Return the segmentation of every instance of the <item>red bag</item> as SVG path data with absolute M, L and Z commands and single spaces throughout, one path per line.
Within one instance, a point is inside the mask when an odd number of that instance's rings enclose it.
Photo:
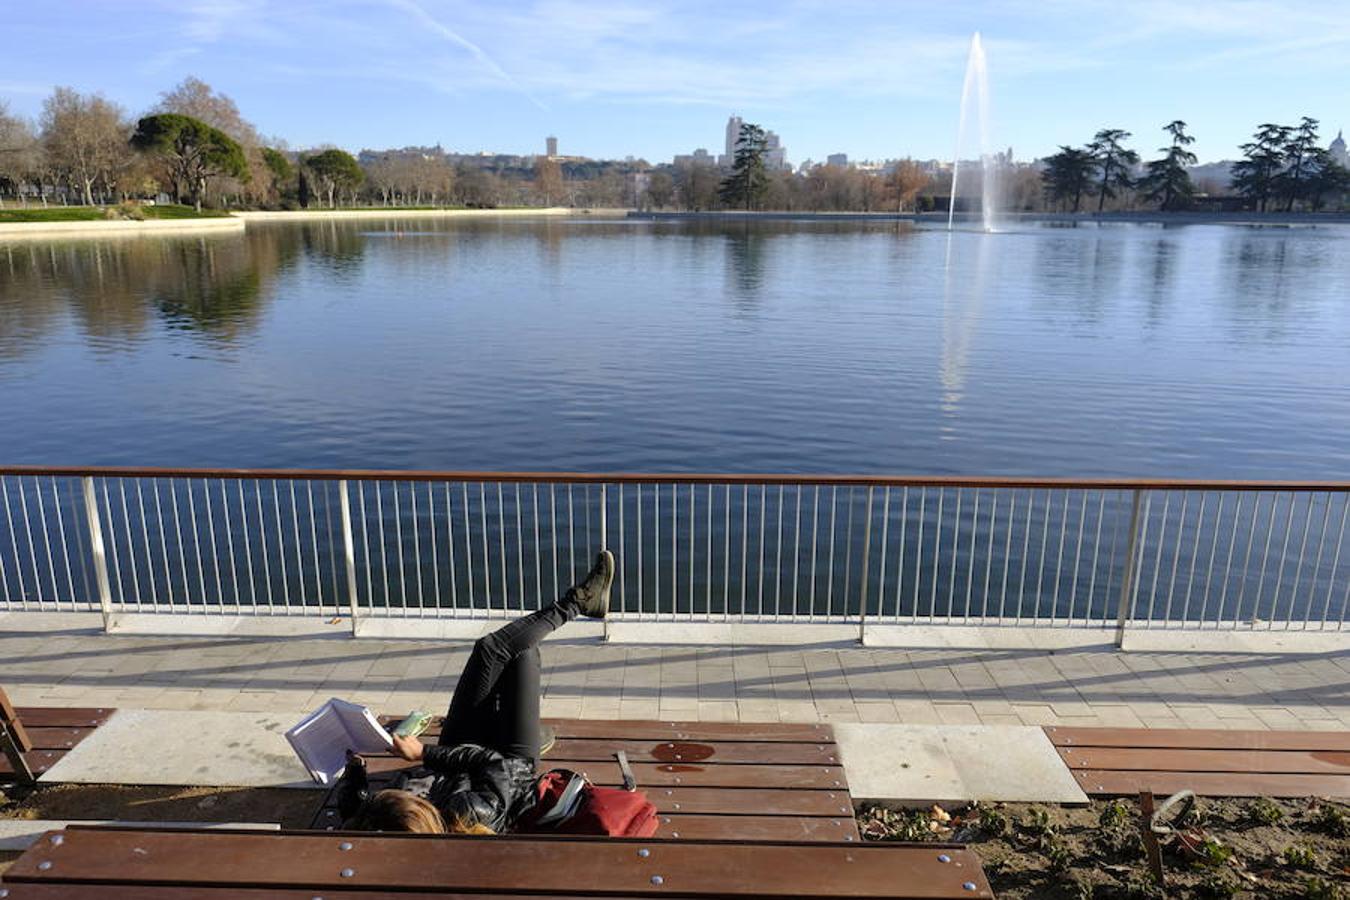
M 551 833 L 624 837 L 651 837 L 659 827 L 655 807 L 641 791 L 596 786 L 579 773 L 563 769 L 554 769 L 539 777 L 535 783 L 535 803 L 517 819 L 514 830 L 523 833 Z

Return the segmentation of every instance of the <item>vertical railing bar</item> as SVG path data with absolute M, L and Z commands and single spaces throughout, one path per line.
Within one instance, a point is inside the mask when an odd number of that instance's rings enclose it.
M 1001 625 L 1006 615 L 1006 603 L 1011 555 L 1012 538 L 1014 533 L 1016 513 L 1015 507 L 1017 494 L 1016 489 L 1011 489 L 1010 496 L 1007 530 L 1005 536 L 1005 546 L 999 605 L 999 620 Z
M 1245 592 L 1251 561 L 1251 555 L 1253 548 L 1261 497 L 1259 493 L 1253 501 L 1253 506 L 1249 531 L 1249 535 L 1244 560 L 1238 598 L 1233 623 L 1233 630 L 1237 630 L 1238 625 L 1241 620 L 1245 597 Z M 1272 515 L 1273 517 L 1274 502 L 1272 498 Z
M 340 510 L 340 521 L 348 603 L 352 634 L 356 633 L 360 607 L 356 569 L 354 540 L 348 483 L 344 478 L 338 482 L 338 490 Z M 335 589 L 335 608 L 339 605 Z M 363 518 L 362 528 L 364 532 L 365 524 Z
M 1158 545 L 1151 585 L 1148 612 L 1144 625 L 1147 628 L 1152 626 L 1158 580 L 1161 568 L 1161 558 L 1169 522 L 1168 513 L 1173 491 L 1167 491 L 1163 494 L 1164 502 L 1158 536 Z
M 1086 514 L 1089 491 L 1084 488 L 1081 492 L 1080 519 L 1075 548 L 1073 570 L 1071 578 L 1071 590 L 1066 624 L 1072 625 L 1076 606 L 1076 600 L 1086 521 Z
M 506 611 L 510 608 L 509 599 L 509 583 L 507 569 L 507 545 L 505 527 L 504 498 L 504 490 L 502 482 L 497 482 L 499 548 L 500 572 L 501 576 L 502 610 Z M 519 598 L 519 602 L 523 603 L 523 598 Z
M 569 482 L 567 489 L 568 540 L 569 544 L 568 558 L 569 562 L 570 583 L 577 582 L 575 537 L 574 524 L 575 520 L 574 515 L 573 485 Z
M 442 598 L 439 575 L 439 560 L 438 539 L 436 525 L 437 512 L 435 506 L 435 498 L 434 485 L 431 481 L 426 483 L 429 533 L 429 542 L 431 549 L 431 567 L 433 575 L 433 600 L 436 613 L 440 614 Z
M 636 617 L 640 620 L 642 616 L 644 587 L 646 572 L 643 563 L 644 544 L 643 539 L 642 491 L 643 485 L 636 482 L 635 487 L 636 498 L 635 513 L 637 548 L 637 604 Z
M 953 551 L 950 563 L 948 598 L 946 608 L 946 616 L 947 624 L 951 624 L 954 618 L 955 592 L 955 581 L 959 565 L 959 527 L 961 523 L 961 512 L 964 490 L 958 487 L 954 489 L 956 501 L 954 514 L 952 544 Z
M 671 498 L 670 505 L 672 522 L 670 530 L 671 538 L 671 593 L 669 614 L 672 621 L 676 619 L 678 610 L 678 578 L 679 574 L 678 559 L 678 543 L 679 525 L 678 520 L 679 506 L 677 489 L 679 485 L 671 484 Z
M 37 604 L 41 608 L 44 601 L 41 583 L 41 572 L 36 553 L 30 516 L 27 505 L 22 475 L 16 478 L 19 495 L 21 516 L 24 524 L 34 582 L 34 591 Z M 105 504 L 109 511 L 109 520 L 111 524 L 111 508 L 107 501 L 106 480 L 104 486 Z M 119 600 L 123 600 L 119 574 Z M 116 560 L 115 547 L 114 543 L 114 560 Z
M 1206 622 L 1209 602 L 1214 575 L 1214 565 L 1217 555 L 1217 549 L 1222 522 L 1226 495 L 1219 491 L 1211 543 L 1211 550 L 1205 580 L 1205 587 L 1201 602 L 1201 607 L 1198 618 L 1198 626 L 1203 628 Z
M 901 596 L 905 566 L 905 555 L 908 509 L 909 485 L 902 487 L 900 532 L 897 551 L 895 598 L 895 623 L 899 624 L 902 605 Z
M 1242 506 L 1244 494 L 1238 493 L 1234 511 L 1233 528 L 1231 535 L 1225 567 L 1224 581 L 1219 602 L 1219 606 L 1216 615 L 1216 629 L 1222 625 L 1227 596 L 1231 579 L 1232 566 L 1239 529 Z
M 882 524 L 880 554 L 878 566 L 878 588 L 877 592 L 878 606 L 877 618 L 882 619 L 884 615 L 885 584 L 888 541 L 891 487 L 886 485 L 883 495 Z
M 272 480 L 271 484 L 274 501 L 274 514 L 277 531 L 277 540 L 278 558 L 283 590 L 282 595 L 284 612 L 290 613 L 291 607 L 289 589 L 289 580 L 284 543 L 284 530 L 281 518 L 281 505 L 277 480 Z M 383 518 L 381 513 L 381 527 L 383 527 Z
M 171 477 L 168 482 L 171 504 L 171 510 L 175 527 L 176 540 L 182 575 L 183 597 L 186 613 L 191 613 L 192 609 L 190 590 L 190 575 L 188 571 L 180 516 L 176 493 L 176 483 Z M 119 600 L 122 599 L 121 580 L 120 570 L 117 565 L 117 555 L 115 544 L 112 548 L 112 554 L 114 561 L 114 568 L 117 572 Z M 105 505 L 107 504 L 107 488 L 105 479 L 104 485 Z M 111 514 L 108 519 L 111 523 Z
M 913 600 L 912 621 L 918 623 L 920 605 L 919 600 L 921 587 L 922 573 L 923 534 L 926 516 L 926 502 L 927 486 L 921 486 L 919 510 L 919 518 L 916 538 L 915 569 Z
M 591 484 L 587 482 L 584 486 L 584 506 L 586 542 L 582 559 L 582 572 L 588 571 L 590 563 L 590 554 L 595 548 L 592 531 L 592 517 Z
M 1141 489 L 1132 490 L 1130 521 L 1127 539 L 1125 566 L 1118 605 L 1115 644 L 1117 648 L 1123 647 L 1125 631 L 1131 614 L 1132 597 L 1135 574 L 1135 559 L 1136 553 L 1142 560 L 1141 526 L 1146 531 L 1147 517 L 1146 511 L 1141 523 Z M 1148 503 L 1151 505 L 1151 494 Z
M 228 493 L 225 478 L 219 479 L 222 496 L 222 507 L 224 511 L 226 529 L 227 547 L 229 558 L 231 578 L 235 600 L 236 608 L 241 607 L 240 584 L 237 572 L 237 565 L 232 525 L 230 516 Z M 153 577 L 151 583 L 153 592 Z
M 994 556 L 997 525 L 997 514 L 999 494 L 999 490 L 996 488 L 991 490 L 991 497 L 989 519 L 989 531 L 986 549 L 986 565 L 984 574 L 981 613 L 981 621 L 987 620 L 992 574 L 992 567 Z
M 520 483 L 518 481 L 515 485 L 515 507 L 517 531 L 517 564 L 518 586 L 520 609 L 524 609 L 526 595 L 524 585 L 523 538 L 523 526 L 522 503 Z M 537 600 L 542 601 L 540 596 Z
M 1322 630 L 1325 630 L 1328 621 L 1332 594 L 1335 586 L 1340 557 L 1346 529 L 1347 519 L 1350 515 L 1350 493 L 1341 493 L 1343 510 L 1335 544 L 1335 551 L 1330 569 L 1326 598 L 1322 615 Z M 1342 626 L 1345 619 L 1345 608 L 1343 604 L 1341 619 Z M 1350 588 L 1350 578 L 1346 585 Z
M 849 599 L 851 591 L 851 576 L 853 553 L 853 546 L 852 538 L 855 520 L 854 511 L 856 488 L 847 487 L 848 501 L 846 510 L 845 559 L 845 572 L 843 588 L 842 607 L 842 615 L 847 617 Z
M 270 573 L 270 563 L 267 546 L 265 521 L 262 495 L 263 491 L 261 481 L 254 479 L 255 499 L 258 518 L 260 542 L 260 555 L 263 561 L 264 575 L 267 587 L 267 602 L 269 614 L 274 609 L 274 588 Z
M 256 615 L 259 609 L 251 547 L 252 541 L 248 528 L 248 508 L 244 488 L 244 479 L 240 478 L 236 480 L 240 502 L 240 510 L 241 530 L 243 534 L 243 544 L 245 551 L 245 567 L 249 582 L 251 606 Z M 222 488 L 224 491 L 224 482 L 222 478 Z
M 399 488 L 400 482 L 395 480 L 389 482 L 392 498 L 392 510 L 395 529 L 395 544 L 399 583 L 400 607 L 406 613 L 408 602 L 406 578 L 405 549 L 402 526 L 401 506 Z
M 838 486 L 834 485 L 832 489 L 830 525 L 830 541 L 829 558 L 827 566 L 827 592 L 826 615 L 827 620 L 832 614 L 832 600 L 835 577 L 835 540 L 837 520 L 837 498 Z
M 782 561 L 783 539 L 783 521 L 785 488 L 780 483 L 778 493 L 777 514 L 777 543 L 775 573 L 775 591 L 774 610 L 775 618 L 781 617 L 782 613 L 781 592 L 783 577 Z
M 795 494 L 794 537 L 793 571 L 792 580 L 792 616 L 794 620 L 798 613 L 799 581 L 801 554 L 801 516 L 802 496 L 804 485 L 797 484 Z
M 1197 515 L 1195 549 L 1191 556 L 1191 563 L 1187 580 L 1187 586 L 1184 601 L 1181 621 L 1184 623 L 1189 621 L 1189 607 L 1192 595 L 1196 570 L 1198 562 L 1202 531 L 1205 520 L 1205 511 L 1207 507 L 1208 491 L 1202 491 L 1200 505 Z
M 1084 624 L 1090 622 L 1095 601 L 1095 587 L 1099 565 L 1099 556 L 1102 528 L 1104 517 L 1106 490 L 1099 490 L 1099 504 L 1097 520 L 1095 531 L 1089 591 L 1085 607 Z M 1103 624 L 1105 624 L 1105 615 L 1103 615 Z
M 105 632 L 110 628 L 112 613 L 112 602 L 94 479 L 88 475 L 81 478 L 87 526 L 90 536 L 91 561 L 93 565 Z M 6 492 L 6 508 L 8 513 L 8 497 Z M 0 486 L 5 480 L 0 476 Z M 16 568 L 18 563 L 16 555 Z
M 336 485 L 329 482 L 323 482 L 321 488 L 325 518 L 325 536 L 327 545 L 329 565 L 329 581 L 334 601 L 334 617 L 338 618 L 341 614 L 341 600 L 342 592 L 338 574 L 338 555 L 334 542 L 336 533 L 333 524 L 333 516 L 334 496 L 336 492 Z
M 81 575 L 81 582 L 86 606 L 92 607 L 94 594 L 91 590 L 89 580 L 89 567 L 83 563 L 90 558 L 86 550 L 82 529 L 77 524 L 72 527 L 75 540 L 76 559 L 79 560 L 77 567 Z M 71 506 L 73 519 L 77 516 L 81 503 L 81 498 L 79 494 L 81 487 L 73 477 L 66 480 L 68 497 L 68 501 Z M 153 567 L 153 561 L 147 548 L 147 568 Z M 145 517 L 142 512 L 142 524 L 145 528 Z M 151 579 L 152 589 L 154 584 L 153 573 Z
M 741 605 L 740 618 L 744 621 L 747 611 L 748 573 L 748 535 L 749 485 L 745 484 L 742 490 L 742 537 L 741 560 L 742 564 L 741 571 Z
M 964 607 L 963 623 L 968 624 L 970 619 L 971 605 L 973 595 L 974 573 L 974 568 L 977 550 L 977 546 L 979 515 L 979 508 L 981 489 L 977 487 L 974 490 L 974 500 L 972 506 L 971 520 L 972 524 L 967 574 L 967 588 Z
M 1319 531 L 1316 560 L 1313 566 L 1309 589 L 1310 594 L 1316 590 L 1316 585 L 1319 578 L 1333 502 L 1335 495 L 1328 491 L 1325 495 L 1326 500 L 1322 526 Z M 1305 614 L 1305 629 L 1309 627 L 1313 617 L 1312 599 L 1310 596 L 1308 608 Z M 1347 503 L 1350 509 L 1350 499 Z
M 815 484 L 814 489 L 812 533 L 811 546 L 811 582 L 810 605 L 808 613 L 808 620 L 814 618 L 816 606 L 818 571 L 817 563 L 818 555 L 819 498 L 820 486 Z
M 553 572 L 554 596 L 558 598 L 562 596 L 558 577 L 559 571 L 558 548 L 557 510 L 556 499 L 556 484 L 550 483 L 549 487 L 550 501 L 550 513 L 552 542 L 552 564 Z
M 705 616 L 707 621 L 712 621 L 712 602 L 713 584 L 712 580 L 713 562 L 713 526 L 714 492 L 713 486 L 710 482 L 707 486 L 706 557 Z
M 9 611 L 11 606 L 14 602 L 12 598 L 6 566 L 5 566 L 3 553 L 0 553 L 0 585 L 3 589 L 4 597 L 5 610 Z M 24 598 L 21 593 L 19 602 L 22 608 Z M 0 475 L 0 484 L 3 484 L 5 476 Z M 86 596 L 89 594 L 86 589 Z
M 1019 578 L 1018 603 L 1015 620 L 1017 624 L 1021 623 L 1025 609 L 1026 572 L 1029 556 L 1031 525 L 1035 498 L 1034 491 L 1027 489 L 1027 512 L 1024 527 L 1024 538 Z
M 380 552 L 382 579 L 382 591 L 384 598 L 383 615 L 388 616 L 392 609 L 392 600 L 389 587 L 389 571 L 387 559 L 387 537 L 383 507 L 383 482 L 376 481 L 371 484 L 375 495 L 376 519 L 378 526 L 378 535 Z M 396 492 L 397 483 L 393 483 Z
M 696 485 L 690 483 L 689 488 L 689 529 L 688 556 L 689 564 L 688 615 L 691 622 L 695 616 L 695 576 L 696 554 Z M 677 490 L 677 486 L 673 486 L 673 491 Z
M 930 624 L 935 622 L 938 614 L 936 603 L 937 589 L 941 566 L 942 526 L 944 521 L 943 512 L 945 501 L 945 487 L 938 487 L 938 499 L 935 517 L 933 544 L 933 568 L 931 582 L 929 618 Z M 950 617 L 950 606 L 947 613 Z
M 1045 572 L 1046 558 L 1046 553 L 1048 545 L 1048 530 L 1051 513 L 1052 493 L 1050 489 L 1046 489 L 1045 494 L 1042 540 L 1038 560 L 1037 579 L 1034 610 L 1032 618 L 1032 625 L 1037 626 L 1040 621 L 1040 611 L 1043 592 L 1043 580 Z
M 78 605 L 75 599 L 76 593 L 70 559 L 69 546 L 64 521 L 64 517 L 61 507 L 61 501 L 57 479 L 53 476 L 50 480 L 53 491 L 54 505 L 56 514 L 65 570 L 73 609 Z M 128 546 L 133 547 L 133 540 L 128 526 Z
M 859 637 L 859 644 L 865 644 L 865 638 L 867 618 L 867 602 L 869 594 L 869 573 L 871 553 L 870 545 L 872 528 L 874 490 L 874 486 L 868 486 L 865 513 L 862 564 L 860 574 Z M 845 604 L 845 616 L 847 613 L 847 598 Z M 884 542 L 882 551 L 884 555 Z
M 1189 501 L 1189 491 L 1182 491 L 1182 503 L 1178 520 L 1176 544 L 1166 597 L 1164 607 L 1163 625 L 1165 626 L 1172 621 L 1171 616 L 1172 603 L 1175 592 L 1175 585 L 1181 553 L 1181 544 L 1184 539 L 1185 531 L 1186 517 Z M 1160 535 L 1160 553 L 1161 551 L 1161 541 L 1162 535 Z
M 1294 580 L 1291 590 L 1289 613 L 1285 623 L 1286 631 L 1291 627 L 1295 614 L 1295 605 L 1297 601 L 1298 592 L 1307 545 L 1313 513 L 1315 494 L 1308 492 L 1307 497 L 1305 522 L 1301 538 L 1299 554 L 1295 567 Z M 1305 612 L 1304 626 L 1306 630 L 1308 618 Z M 1277 588 L 1276 598 L 1278 601 L 1278 586 Z
M 491 565 L 488 547 L 487 524 L 487 500 L 485 483 L 479 482 L 480 506 L 480 519 L 484 575 L 484 590 L 485 598 L 484 613 L 490 616 L 492 608 L 492 596 L 490 583 Z M 506 587 L 503 583 L 503 592 Z
M 184 483 L 188 504 L 192 535 L 199 579 L 199 585 L 201 592 L 201 601 L 202 611 L 205 615 L 209 596 L 204 574 L 204 567 L 201 552 L 201 544 L 199 532 L 198 519 L 195 509 L 195 501 L 192 488 L 192 482 L 191 478 L 185 478 Z
M 1053 627 L 1058 611 L 1058 600 L 1062 578 L 1062 572 L 1063 552 L 1066 541 L 1069 510 L 1070 492 L 1067 488 L 1064 492 L 1064 502 L 1061 511 L 1061 534 L 1059 540 L 1055 573 L 1055 583 L 1051 599 L 1051 607 L 1049 617 L 1049 624 Z M 1049 504 L 1050 496 L 1047 492 L 1047 521 L 1049 514 Z
M 660 489 L 660 483 L 652 484 L 653 492 L 653 566 L 652 610 L 654 618 L 659 620 L 661 615 L 661 604 L 660 600 L 661 580 L 660 557 L 661 548 Z
M 356 481 L 356 487 L 359 504 L 364 562 L 367 583 L 366 600 L 367 607 L 373 607 L 374 603 L 373 578 L 373 568 L 371 555 L 365 494 L 365 481 Z M 378 482 L 375 482 L 375 489 L 378 497 Z M 356 592 L 352 591 L 352 596 L 356 597 Z M 387 604 L 387 589 L 386 591 L 386 606 Z
M 166 602 L 171 610 L 173 605 L 173 588 L 171 572 L 171 563 L 167 545 L 167 535 L 159 488 L 159 479 L 153 477 L 151 481 L 154 495 L 154 504 L 156 512 L 156 519 L 164 564 L 166 580 Z
M 420 550 L 420 528 L 417 501 L 416 483 L 409 480 L 410 531 L 413 539 L 415 572 L 417 583 L 417 592 L 418 612 L 419 616 L 424 616 L 426 611 L 424 588 L 424 575 L 422 567 L 422 558 Z M 403 555 L 403 544 L 400 538 L 400 559 Z
M 1274 620 L 1278 612 L 1279 599 L 1285 565 L 1287 557 L 1290 536 L 1297 499 L 1297 493 L 1290 491 L 1289 508 L 1280 555 L 1277 577 L 1271 600 L 1271 610 L 1267 622 L 1267 630 L 1273 629 Z M 1309 503 L 1309 511 L 1305 519 L 1305 525 L 1303 540 L 1306 544 L 1307 527 L 1311 519 L 1311 507 Z M 1291 602 L 1290 610 L 1292 618 L 1293 603 Z M 1286 628 L 1289 626 L 1286 620 Z
M 620 482 L 618 486 L 619 540 L 619 557 L 617 563 L 617 578 L 619 589 L 621 611 L 627 612 L 625 593 L 626 574 L 625 565 L 626 556 L 625 547 L 626 536 L 624 488 L 624 483 Z
M 18 532 L 14 526 L 6 476 L 0 476 L 0 491 L 3 495 L 7 524 L 11 540 L 16 578 L 18 584 L 21 609 L 28 610 L 27 590 L 23 578 L 22 565 L 18 545 Z
M 463 512 L 465 555 L 466 583 L 468 588 L 469 610 L 471 614 L 477 610 L 474 589 L 471 514 L 471 504 L 468 482 L 462 482 Z M 485 604 L 487 603 L 485 592 Z
M 765 548 L 767 485 L 761 485 L 761 497 L 759 535 L 759 567 L 757 613 L 758 618 L 763 619 L 763 606 L 765 571 Z
M 1264 591 L 1264 582 L 1273 534 L 1274 523 L 1277 511 L 1279 494 L 1272 491 L 1270 514 L 1266 530 L 1266 536 L 1262 556 L 1257 587 L 1252 608 L 1252 618 L 1251 625 L 1255 628 L 1260 612 L 1260 605 Z M 1292 493 L 1291 495 L 1291 518 L 1292 516 Z
M 51 584 L 53 601 L 58 609 L 60 604 L 60 592 L 56 577 L 53 551 L 42 492 L 41 482 L 38 476 L 33 476 L 34 487 L 40 521 L 42 529 L 44 549 L 48 563 L 48 568 Z
M 447 543 L 448 573 L 449 587 L 451 598 L 451 615 L 458 615 L 459 611 L 458 601 L 457 568 L 455 557 L 453 495 L 450 482 L 443 483 L 443 491 L 445 499 Z M 471 561 L 467 559 L 465 564 L 470 566 L 471 572 Z
M 545 598 L 542 582 L 542 553 L 539 500 L 539 484 L 535 481 L 532 485 L 532 499 L 534 542 L 534 554 L 536 581 L 535 586 L 539 600 L 542 606 Z M 618 578 L 620 596 L 622 596 L 622 577 Z M 619 607 L 622 608 L 622 600 Z
M 208 533 L 211 544 L 211 554 L 213 562 L 213 569 L 217 590 L 217 596 L 222 609 L 225 605 L 225 601 L 217 541 L 214 525 L 214 518 L 213 509 L 210 498 L 210 488 L 208 479 L 203 478 L 202 483 L 205 511 L 208 524 Z

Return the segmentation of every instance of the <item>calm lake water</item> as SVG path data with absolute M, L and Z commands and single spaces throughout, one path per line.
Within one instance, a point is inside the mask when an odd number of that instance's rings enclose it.
M 1033 225 L 994 235 L 872 223 L 667 223 L 550 219 L 464 222 L 423 220 L 251 225 L 242 236 L 0 244 L 0 459 L 7 463 L 500 469 L 1188 476 L 1234 478 L 1345 478 L 1350 455 L 1350 227 Z

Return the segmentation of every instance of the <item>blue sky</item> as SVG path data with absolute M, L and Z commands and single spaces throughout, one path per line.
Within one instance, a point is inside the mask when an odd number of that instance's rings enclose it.
M 1231 156 L 1259 122 L 1320 118 L 1327 138 L 1350 123 L 1350 16 L 1343 2 L 1221 2 L 1205 0 L 1038 0 L 1034 2 L 858 2 L 854 0 L 687 0 L 497 0 L 3 0 L 0 98 L 21 114 L 35 115 L 53 84 L 100 92 L 138 113 L 186 75 L 196 75 L 230 96 L 262 132 L 300 148 L 327 142 L 351 149 L 438 143 L 457 151 L 539 152 L 546 134 L 558 134 L 562 153 L 661 160 L 701 145 L 718 152 L 727 115 L 736 113 L 780 132 L 793 163 L 843 150 L 854 158 L 951 157 L 969 35 L 982 30 L 989 61 L 994 141 L 1024 159 L 1088 140 L 1100 126 L 1125 127 L 1146 157 L 1162 142 L 1161 125 L 1177 117 L 1190 122 L 1202 161 Z

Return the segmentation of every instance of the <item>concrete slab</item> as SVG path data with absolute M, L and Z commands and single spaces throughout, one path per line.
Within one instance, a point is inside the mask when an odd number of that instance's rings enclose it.
M 284 713 L 164 710 L 120 710 L 38 779 L 45 783 L 108 783 L 154 785 L 322 788 L 313 782 L 284 738 L 284 732 L 298 721 L 300 715 Z
M 70 825 L 91 826 L 132 827 L 140 829 L 175 829 L 182 828 L 205 829 L 239 829 L 269 831 L 280 831 L 280 823 L 218 822 L 150 822 L 106 820 L 84 820 L 0 819 L 0 852 L 17 852 L 25 850 L 46 832 L 63 829 Z
M 886 801 L 933 802 L 1004 801 L 1086 804 L 1088 800 L 1040 728 L 1019 726 L 933 725 L 872 723 L 836 723 L 834 728 L 853 796 L 858 799 Z

